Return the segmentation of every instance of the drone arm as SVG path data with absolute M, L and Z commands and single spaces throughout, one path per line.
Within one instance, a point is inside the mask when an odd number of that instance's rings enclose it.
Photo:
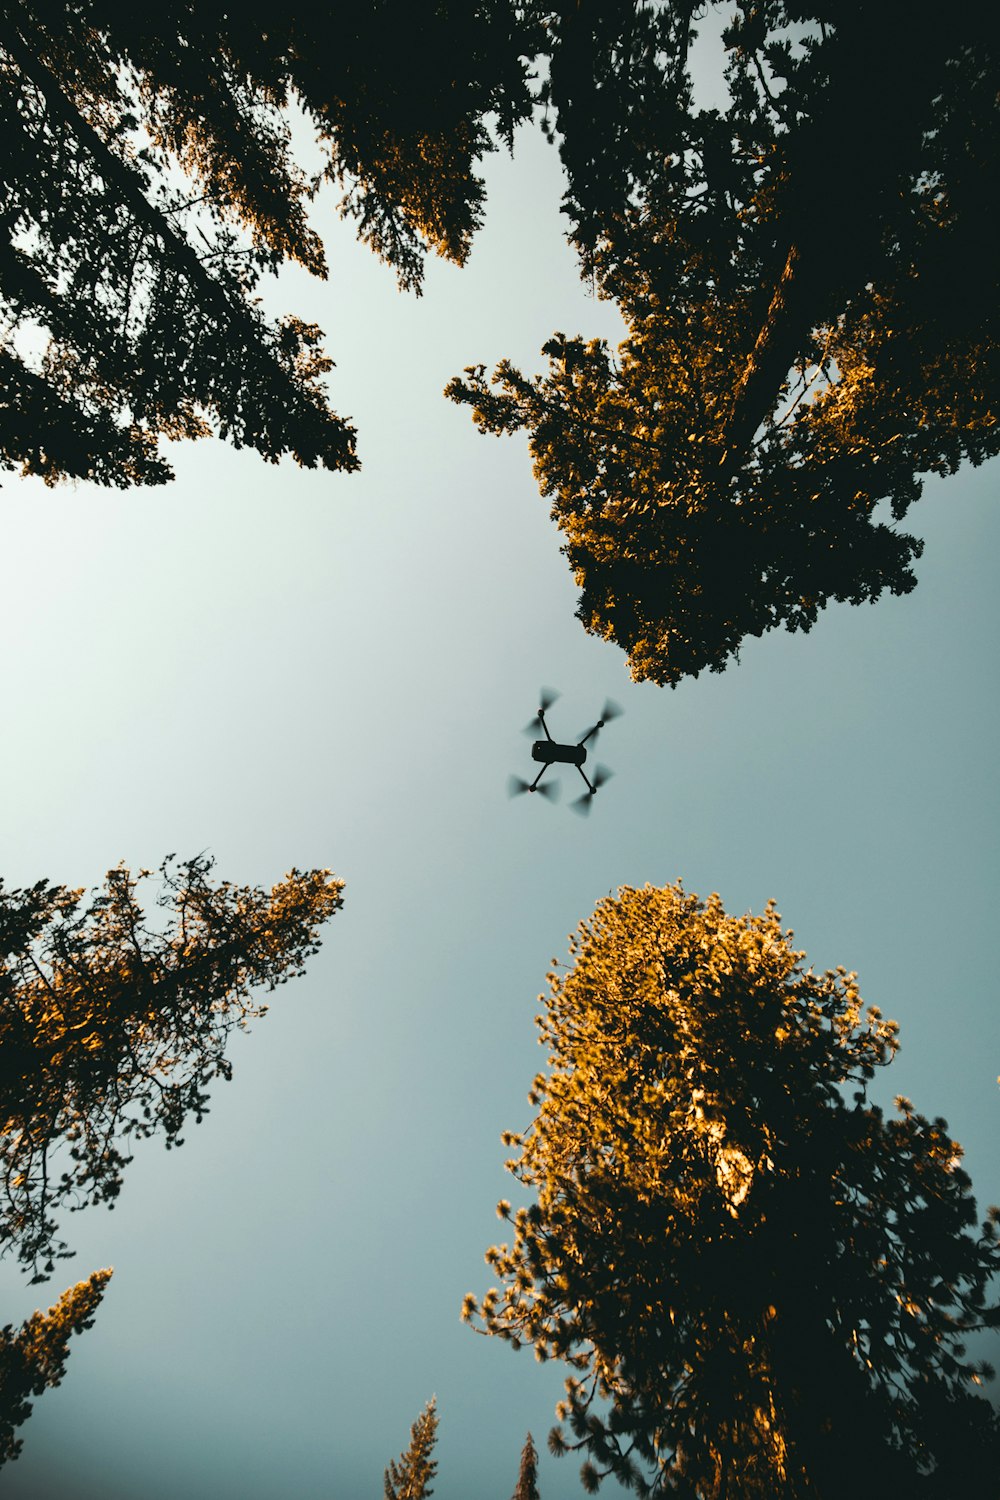
M 542 727 L 546 737 L 551 743 L 555 743 L 548 729 L 545 719 L 543 710 L 539 710 L 537 717 Z
M 596 788 L 583 770 L 581 766 L 577 765 L 576 768 L 589 789 L 589 791 L 592 795 L 596 793 Z

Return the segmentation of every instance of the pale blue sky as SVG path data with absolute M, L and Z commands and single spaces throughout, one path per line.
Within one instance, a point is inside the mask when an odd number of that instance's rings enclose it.
M 947 1120 L 966 1150 L 981 1205 L 999 1199 L 1000 1042 L 995 973 L 998 721 L 997 466 L 929 484 L 911 525 L 927 542 L 915 594 L 861 609 L 829 608 L 811 634 L 751 641 L 739 666 L 670 691 L 629 684 L 620 652 L 585 635 L 573 616 L 575 593 L 521 441 L 483 440 L 440 390 L 466 363 L 510 355 L 532 369 L 550 332 L 616 335 L 615 313 L 587 296 L 559 232 L 557 163 L 538 137 L 489 165 L 489 218 L 467 271 L 433 265 L 423 300 L 399 296 L 392 278 L 329 217 L 330 283 L 289 276 L 276 303 L 320 322 L 335 360 L 334 405 L 359 425 L 362 475 L 308 474 L 206 442 L 180 450 L 172 487 L 123 495 L 6 480 L 0 494 L 0 620 L 7 727 L 0 749 L 7 806 L 0 830 L 0 868 L 8 882 L 95 883 L 118 860 L 155 866 L 166 852 L 213 852 L 225 878 L 271 884 L 290 866 L 328 865 L 347 881 L 346 901 L 307 977 L 275 994 L 273 1012 L 231 1048 L 237 1074 L 180 1152 L 141 1147 L 116 1212 L 90 1211 L 68 1224 L 79 1254 L 50 1292 L 106 1263 L 117 1270 L 94 1329 L 75 1341 L 64 1386 L 39 1400 L 20 1461 L 3 1476 L 8 1500 L 364 1500 L 381 1495 L 382 1472 L 432 1392 L 441 1414 L 437 1500 L 510 1495 L 526 1428 L 544 1448 L 562 1373 L 472 1335 L 458 1322 L 462 1295 L 490 1284 L 481 1253 L 502 1232 L 492 1210 L 509 1188 L 499 1134 L 531 1118 L 524 1096 L 541 1060 L 531 1023 L 549 962 L 598 899 L 620 885 L 675 880 L 742 913 L 773 897 L 813 963 L 858 969 L 863 997 L 901 1022 L 902 1053 L 879 1087 Z M 606 734 L 599 756 L 617 771 L 585 822 L 536 798 L 506 801 L 505 777 L 531 764 L 521 734 L 542 681 L 563 689 L 553 727 L 577 732 L 611 694 L 627 712 Z M 576 1462 L 542 1457 L 543 1500 L 579 1494 Z M 4 1320 L 21 1321 L 42 1299 L 4 1266 Z

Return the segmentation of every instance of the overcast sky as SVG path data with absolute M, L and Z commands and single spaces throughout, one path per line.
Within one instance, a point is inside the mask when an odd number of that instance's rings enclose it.
M 749 642 L 737 667 L 667 690 L 630 684 L 620 651 L 586 636 L 574 616 L 575 590 L 520 440 L 483 439 L 440 390 L 466 364 L 510 355 L 532 371 L 551 332 L 617 335 L 615 311 L 591 299 L 561 238 L 555 155 L 533 134 L 489 165 L 489 220 L 466 271 L 432 265 L 423 299 L 411 299 L 330 213 L 320 217 L 332 270 L 326 286 L 290 274 L 275 303 L 321 323 L 334 358 L 333 405 L 359 426 L 360 476 L 307 473 L 207 442 L 177 449 L 174 485 L 122 495 L 5 479 L 0 495 L 0 630 L 5 713 L 0 869 L 8 883 L 95 884 L 116 861 L 155 866 L 166 853 L 210 851 L 223 878 L 270 885 L 290 867 L 328 866 L 347 881 L 346 900 L 306 978 L 276 992 L 271 1013 L 231 1046 L 236 1075 L 178 1153 L 150 1141 L 138 1150 L 116 1212 L 92 1209 L 67 1224 L 79 1254 L 42 1290 L 3 1266 L 4 1321 L 18 1322 L 71 1281 L 109 1263 L 116 1272 L 93 1329 L 74 1341 L 64 1386 L 38 1400 L 20 1461 L 3 1474 L 6 1500 L 374 1500 L 423 1403 L 436 1392 L 441 1417 L 436 1500 L 507 1500 L 527 1428 L 543 1449 L 563 1375 L 460 1325 L 462 1294 L 491 1284 L 482 1252 L 502 1234 L 493 1207 L 510 1189 L 499 1132 L 528 1123 L 527 1087 L 541 1062 L 532 1022 L 549 963 L 600 898 L 622 885 L 676 880 L 740 913 L 773 898 L 813 964 L 857 969 L 863 997 L 900 1022 L 902 1051 L 877 1088 L 946 1118 L 966 1152 L 981 1207 L 1000 1198 L 1000 1013 L 996 1001 L 998 657 L 996 465 L 929 484 L 910 524 L 927 541 L 915 593 L 868 607 L 831 606 L 810 634 Z M 536 798 L 506 799 L 506 777 L 532 764 L 522 729 L 543 682 L 562 689 L 552 729 L 575 737 L 610 694 L 626 712 L 603 736 L 599 757 L 616 771 L 585 822 Z M 579 1494 L 577 1461 L 542 1455 L 542 1500 Z

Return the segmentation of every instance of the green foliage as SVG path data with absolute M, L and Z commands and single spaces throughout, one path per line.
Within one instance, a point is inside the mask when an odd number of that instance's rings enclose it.
M 518 1481 L 513 1495 L 512 1500 L 540 1500 L 537 1479 L 537 1470 L 538 1456 L 532 1437 L 529 1431 L 522 1451 Z
M 267 1009 L 250 992 L 273 987 L 302 972 L 305 961 L 319 946 L 318 927 L 341 906 L 343 884 L 324 870 L 290 873 L 270 891 L 209 881 L 212 861 L 200 857 L 184 862 L 164 861 L 157 905 L 169 917 L 154 927 L 140 906 L 136 892 L 147 871 L 134 875 L 122 867 L 109 872 L 105 889 L 85 905 L 82 891 L 41 882 L 28 889 L 0 892 L 0 1251 L 11 1251 L 43 1281 L 67 1250 L 56 1234 L 56 1212 L 116 1199 L 129 1158 L 122 1143 L 163 1132 L 168 1147 L 179 1145 L 184 1124 L 205 1116 L 211 1080 L 233 1073 L 225 1051 L 230 1034 Z
M 19 1456 L 23 1443 L 14 1436 L 15 1429 L 27 1419 L 32 1409 L 31 1397 L 59 1384 L 65 1371 L 69 1337 L 92 1325 L 93 1318 L 112 1273 L 102 1269 L 64 1292 L 56 1304 L 45 1313 L 35 1312 L 16 1333 L 10 1324 L 0 1330 L 0 1465 Z
M 528 1097 L 538 1113 L 526 1131 L 504 1137 L 519 1150 L 507 1166 L 534 1198 L 514 1213 L 505 1201 L 497 1211 L 513 1224 L 513 1240 L 486 1255 L 502 1284 L 463 1309 L 487 1333 L 568 1363 L 572 1372 L 551 1447 L 585 1453 L 584 1486 L 592 1490 L 607 1473 L 645 1492 L 712 1500 L 901 1492 L 938 1497 L 963 1493 L 1000 1458 L 997 1426 L 988 1403 L 970 1389 L 993 1373 L 964 1355 L 968 1333 L 998 1321 L 985 1299 L 989 1278 L 1000 1266 L 993 1211 L 977 1236 L 971 1187 L 944 1121 L 923 1118 L 902 1098 L 890 1119 L 866 1097 L 870 1080 L 896 1049 L 896 1025 L 862 1005 L 854 974 L 807 970 L 772 905 L 760 916 L 728 917 L 716 895 L 703 902 L 679 886 L 624 890 L 602 902 L 572 942 L 572 967 L 552 975 L 539 1028 L 549 1059 Z
M 897 529 L 928 473 L 945 474 L 1000 452 L 1000 282 L 987 185 L 1000 169 L 996 27 L 984 8 L 888 3 L 877 7 L 741 0 L 726 35 L 728 109 L 695 108 L 689 69 L 696 6 L 580 5 L 554 25 L 549 95 L 570 181 L 565 204 L 584 271 L 621 312 L 628 331 L 615 356 L 599 341 L 553 335 L 547 374 L 529 380 L 505 360 L 490 379 L 481 365 L 447 387 L 486 433 L 527 431 L 539 485 L 565 538 L 564 549 L 581 591 L 578 615 L 587 629 L 624 647 L 634 677 L 674 685 L 685 675 L 723 668 L 745 639 L 778 625 L 808 630 L 828 599 L 858 602 L 912 589 L 921 543 Z
M 483 186 L 473 167 L 529 110 L 525 70 L 513 38 L 511 0 L 440 0 L 432 6 L 394 0 L 353 7 L 298 5 L 281 8 L 194 6 L 175 0 L 139 8 L 112 0 L 20 0 L 0 17 L 0 126 L 5 144 L 0 290 L 4 329 L 0 345 L 0 465 L 53 482 L 68 476 L 117 485 L 160 483 L 171 476 L 159 440 L 197 437 L 212 431 L 273 461 L 288 453 L 305 465 L 347 470 L 357 467 L 352 426 L 329 411 L 321 380 L 332 365 L 319 346 L 320 330 L 295 317 L 268 323 L 254 296 L 260 276 L 289 260 L 325 276 L 323 249 L 306 216 L 309 200 L 325 180 L 340 184 L 342 212 L 357 220 L 360 237 L 395 267 L 402 285 L 419 288 L 426 247 L 461 263 L 482 215 Z M 294 155 L 291 123 L 298 110 L 320 149 L 320 170 L 307 173 Z
M 437 1469 L 437 1463 L 431 1456 L 436 1439 L 438 1421 L 436 1399 L 432 1398 L 411 1428 L 411 1439 L 408 1447 L 396 1461 L 390 1461 L 384 1476 L 384 1500 L 426 1500 L 434 1493 L 430 1485 Z

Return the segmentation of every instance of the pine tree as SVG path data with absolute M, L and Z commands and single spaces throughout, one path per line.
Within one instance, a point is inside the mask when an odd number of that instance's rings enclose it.
M 427 1500 L 433 1493 L 430 1483 L 437 1471 L 437 1463 L 431 1456 L 436 1440 L 438 1420 L 436 1408 L 436 1398 L 432 1397 L 412 1427 L 410 1443 L 398 1460 L 390 1461 L 384 1476 L 384 1500 Z
M 226 1048 L 230 1034 L 267 1009 L 251 992 L 271 989 L 302 972 L 305 961 L 319 946 L 318 929 L 341 905 L 342 883 L 325 871 L 291 872 L 270 891 L 210 881 L 212 860 L 200 857 L 184 862 L 164 861 L 157 905 L 166 916 L 155 923 L 139 904 L 137 890 L 149 871 L 110 870 L 105 889 L 84 905 L 83 892 L 41 882 L 29 889 L 0 891 L 0 1253 L 12 1252 L 43 1281 L 67 1248 L 57 1235 L 56 1214 L 63 1208 L 114 1201 L 121 1189 L 128 1142 L 163 1132 L 168 1147 L 181 1145 L 184 1124 L 204 1118 L 211 1081 L 233 1075 Z
M 703 903 L 679 886 L 622 890 L 579 927 L 568 972 L 553 974 L 539 1025 L 549 1064 L 528 1095 L 537 1115 L 525 1132 L 504 1137 L 518 1152 L 507 1166 L 534 1199 L 514 1213 L 505 1201 L 497 1211 L 513 1222 L 513 1241 L 487 1253 L 501 1284 L 463 1310 L 485 1332 L 566 1362 L 571 1372 L 551 1446 L 585 1453 L 584 1486 L 592 1490 L 607 1473 L 645 1493 L 686 1495 L 693 1500 L 799 1500 L 851 1494 L 873 1500 L 895 1492 L 944 1500 L 988 1481 L 1000 1457 L 1000 1431 L 989 1403 L 975 1391 L 993 1372 L 965 1355 L 968 1333 L 1000 1321 L 986 1300 L 990 1278 L 1000 1266 L 995 1209 L 977 1235 L 971 1186 L 944 1120 L 921 1117 L 904 1098 L 890 1119 L 867 1098 L 870 1081 L 896 1050 L 896 1025 L 862 1004 L 854 974 L 808 970 L 771 904 L 762 916 L 728 917 L 716 895 Z
M 521 1455 L 519 1476 L 512 1500 L 540 1500 L 537 1479 L 537 1470 L 538 1456 L 530 1431 L 526 1439 Z
M 329 409 L 322 382 L 332 363 L 320 348 L 320 330 L 294 316 L 269 323 L 255 297 L 260 277 L 288 260 L 324 277 L 323 247 L 307 219 L 308 202 L 324 181 L 342 187 L 341 212 L 356 221 L 360 237 L 395 268 L 402 285 L 418 289 L 427 248 L 461 264 L 482 216 L 483 184 L 474 167 L 531 109 L 510 0 L 445 0 L 432 6 L 389 0 L 362 6 L 193 6 L 181 0 L 141 8 L 111 0 L 16 0 L 0 14 L 0 126 L 5 146 L 0 254 L 0 466 L 53 481 L 68 477 L 116 485 L 161 483 L 171 476 L 159 441 L 216 433 L 273 461 L 288 453 L 305 465 L 347 470 L 357 467 L 353 428 Z M 322 154 L 318 175 L 298 164 L 291 122 L 298 109 Z
M 19 1456 L 23 1442 L 14 1436 L 15 1429 L 27 1419 L 32 1410 L 31 1397 L 59 1384 L 65 1371 L 69 1337 L 90 1327 L 111 1275 L 111 1270 L 101 1270 L 66 1291 L 47 1313 L 35 1312 L 16 1333 L 10 1324 L 0 1330 L 0 1465 Z
M 555 335 L 545 347 L 549 371 L 533 380 L 503 360 L 490 378 L 476 365 L 447 388 L 485 432 L 527 431 L 537 477 L 565 539 L 564 550 L 581 590 L 578 616 L 589 631 L 623 646 L 634 677 L 674 685 L 685 675 L 724 668 L 746 638 L 775 627 L 808 630 L 828 599 L 860 601 L 911 590 L 922 543 L 898 530 L 927 473 L 947 474 L 1000 452 L 1000 276 L 987 186 L 1000 171 L 997 30 L 986 8 L 891 1 L 877 6 L 744 0 L 726 34 L 729 109 L 697 109 L 689 70 L 696 6 L 567 7 L 552 39 L 550 96 L 570 181 L 565 205 L 585 273 L 621 311 L 628 333 L 615 355 L 602 342 Z

